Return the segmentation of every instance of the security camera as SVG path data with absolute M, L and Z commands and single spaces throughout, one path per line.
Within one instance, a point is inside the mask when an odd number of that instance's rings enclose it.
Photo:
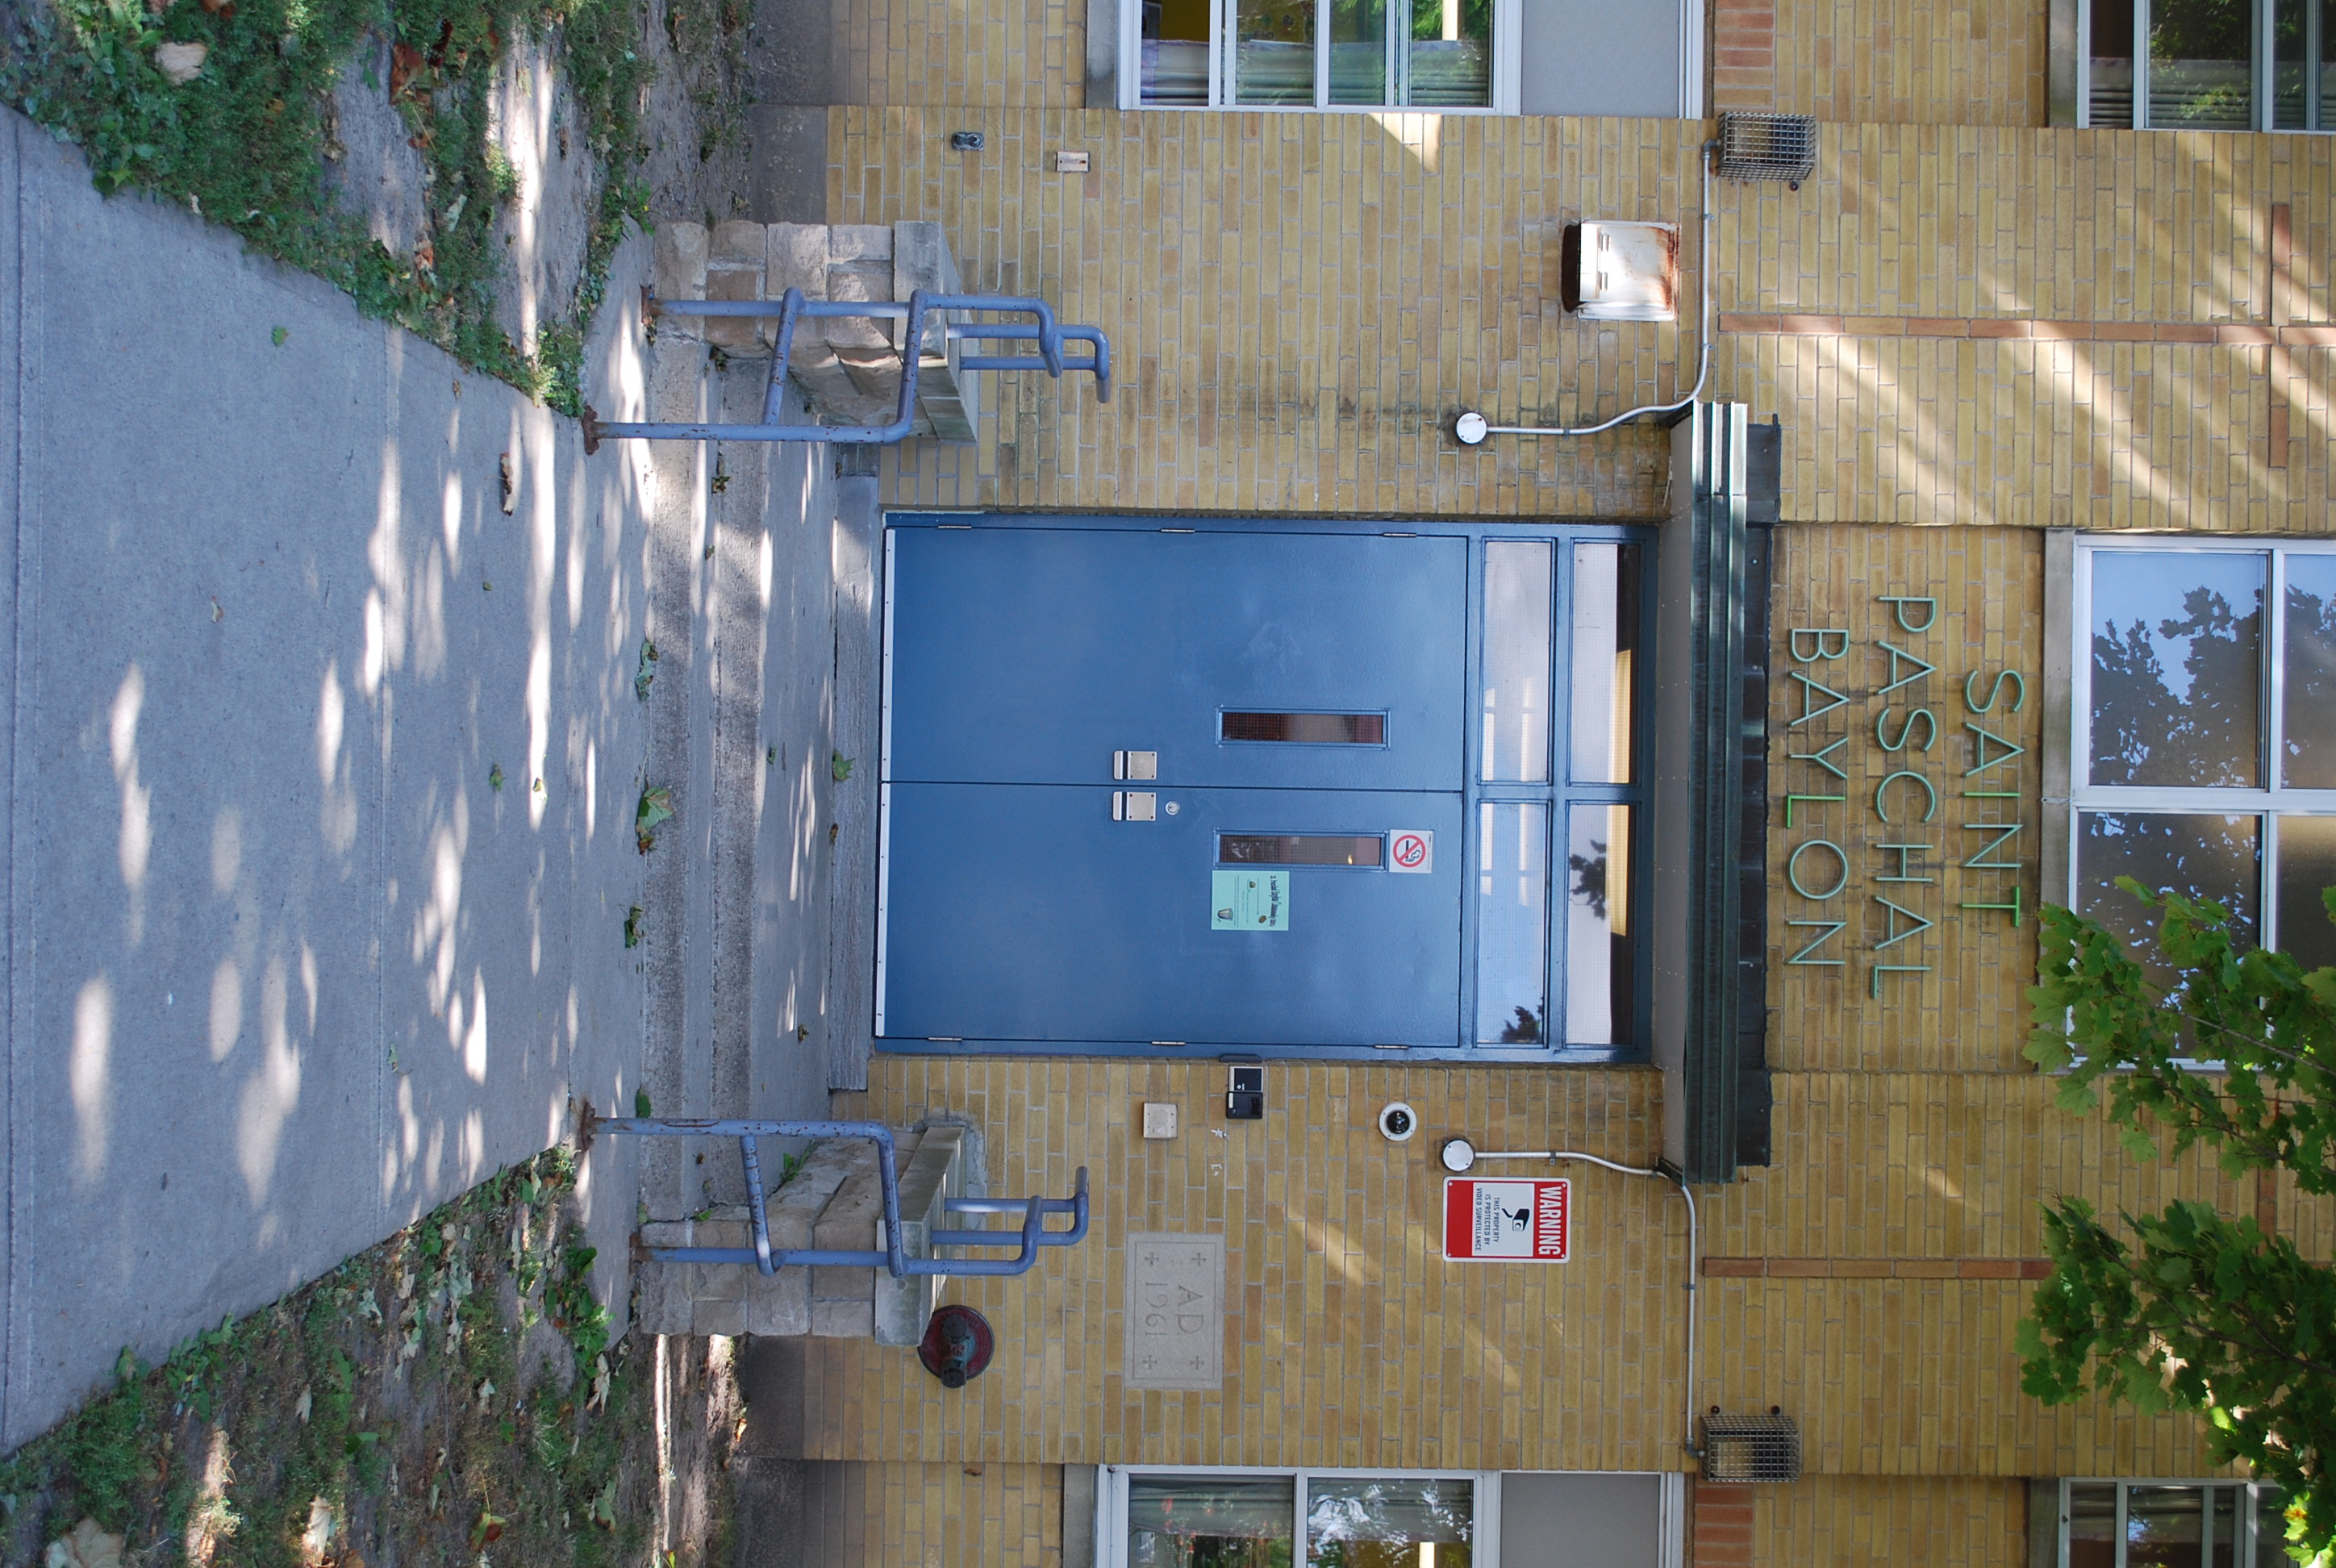
M 1382 1108 L 1377 1116 L 1377 1127 L 1383 1136 L 1395 1143 L 1407 1142 L 1417 1131 L 1417 1117 L 1412 1107 L 1405 1102 L 1391 1102 Z

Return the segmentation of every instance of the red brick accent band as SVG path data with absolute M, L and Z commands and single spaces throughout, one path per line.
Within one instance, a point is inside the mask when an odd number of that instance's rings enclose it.
M 2166 343 L 2235 346 L 2336 346 L 2336 325 L 2273 326 L 2248 323 L 2179 323 L 2047 320 L 2022 318 L 1939 318 L 1772 313 L 1722 313 L 1718 320 L 1723 334 L 2087 342 Z
M 1713 8 L 1713 45 L 1712 75 L 1714 107 L 1720 111 L 1771 111 L 1775 109 L 1774 33 L 1774 0 L 1716 0 Z
M 1708 1278 L 1829 1279 L 1948 1279 L 1971 1281 L 2033 1281 L 2046 1279 L 2051 1271 L 2049 1260 L 2035 1258 L 1852 1258 L 1708 1257 L 1702 1260 L 1701 1272 Z
M 1691 1558 L 1695 1568 L 1754 1568 L 1754 1488 L 1750 1485 L 1713 1484 L 1690 1476 Z

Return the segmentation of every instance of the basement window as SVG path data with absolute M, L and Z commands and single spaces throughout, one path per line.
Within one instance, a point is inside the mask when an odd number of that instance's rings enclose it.
M 1513 107 L 1514 87 L 1504 93 L 1501 69 L 1514 47 L 1501 41 L 1520 0 L 1127 0 L 1134 107 L 1240 108 L 1477 111 Z
M 2281 1491 L 2277 1486 L 2244 1483 L 2136 1480 L 2069 1480 L 2059 1482 L 2059 1562 L 2068 1568 L 2287 1568 L 2293 1562 L 2285 1550 Z
M 2107 128 L 2267 131 L 2336 131 L 2336 0 L 2078 0 L 2078 124 Z

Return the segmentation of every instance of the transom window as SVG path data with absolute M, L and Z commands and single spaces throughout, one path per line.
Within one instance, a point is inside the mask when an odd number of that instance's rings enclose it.
M 1107 1568 L 1489 1568 L 1494 1563 L 1500 1477 L 1496 1474 L 1320 1471 L 1106 1471 L 1105 1517 L 1097 1558 Z
M 1137 102 L 1144 107 L 1416 108 L 1440 110 L 1493 109 L 1497 100 L 1496 39 L 1511 0 L 1131 0 Z
M 2087 40 L 2079 51 L 2079 123 L 2097 127 L 2264 131 L 2336 131 L 2336 0 L 2079 0 L 2080 27 Z
M 2072 904 L 2146 951 L 2155 951 L 2149 912 L 2115 885 L 2118 876 L 2224 903 L 2242 940 L 2280 948 L 2309 968 L 2336 963 L 2336 932 L 2320 899 L 2336 882 L 2336 541 L 2271 547 L 2187 540 L 2078 541 L 2076 553 L 2072 775 Z
M 2062 1482 L 2058 1561 L 2061 1568 L 2282 1568 L 2292 1562 L 2285 1550 L 2280 1488 L 2254 1483 L 2072 1480 Z

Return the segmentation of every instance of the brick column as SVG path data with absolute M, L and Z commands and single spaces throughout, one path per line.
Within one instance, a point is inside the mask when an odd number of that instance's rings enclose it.
M 1714 0 L 1714 45 L 1713 101 L 1715 109 L 1760 112 L 1776 110 L 1774 49 L 1774 0 Z
M 1688 1556 L 1694 1568 L 1754 1568 L 1753 1533 L 1755 1487 L 1743 1485 L 1715 1485 L 1689 1476 L 1689 1537 Z

